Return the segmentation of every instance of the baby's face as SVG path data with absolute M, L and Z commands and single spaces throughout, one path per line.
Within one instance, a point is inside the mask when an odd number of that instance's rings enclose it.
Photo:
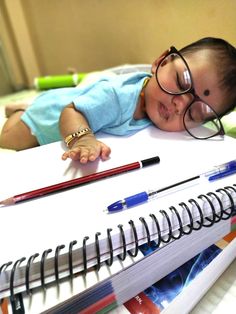
M 162 90 L 158 84 L 155 75 L 153 75 L 146 87 L 145 92 L 145 109 L 146 113 L 154 124 L 159 128 L 166 131 L 180 131 L 185 130 L 183 120 L 186 107 L 193 101 L 194 96 L 189 93 L 181 95 L 171 95 Z M 218 115 L 224 111 L 224 95 L 218 84 L 217 72 L 215 67 L 216 66 L 209 62 L 209 56 L 205 51 L 196 55 L 186 56 L 185 59 L 187 62 L 192 75 L 193 85 L 196 95 L 209 105 Z M 162 66 L 162 82 L 171 88 L 174 86 L 179 86 L 181 83 L 177 73 L 171 76 L 166 65 Z M 153 65 L 153 74 L 155 72 L 157 65 Z M 198 113 L 194 113 L 197 120 Z M 178 69 L 178 63 L 177 65 L 177 71 Z

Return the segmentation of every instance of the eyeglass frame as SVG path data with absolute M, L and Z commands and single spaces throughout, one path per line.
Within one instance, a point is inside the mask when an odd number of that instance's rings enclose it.
M 220 135 L 222 136 L 225 135 L 225 132 L 221 119 L 215 110 L 206 102 L 201 99 L 196 93 L 194 87 L 193 81 L 192 74 L 188 65 L 187 62 L 179 51 L 173 46 L 171 46 L 165 55 L 163 55 L 156 68 L 155 73 L 155 77 L 158 85 L 161 89 L 161 90 L 170 95 L 176 95 L 176 96 L 190 93 L 193 97 L 193 99 L 190 103 L 185 109 L 183 116 L 183 123 L 184 127 L 188 134 L 192 136 L 193 138 L 201 140 L 204 140 Z M 181 58 L 185 65 L 188 71 L 190 76 L 191 84 L 189 88 L 185 91 L 176 93 L 175 92 L 171 92 L 164 89 L 159 82 L 157 73 L 160 66 L 163 60 L 167 57 L 173 53 L 177 55 Z M 219 122 L 220 128 L 218 132 L 216 134 L 208 136 L 203 138 L 195 136 L 189 131 L 185 124 L 185 116 L 188 110 L 195 101 L 200 101 L 206 104 L 214 113 L 216 117 L 215 119 L 207 121 L 209 122 L 210 121 L 214 123 L 214 121 L 216 118 Z

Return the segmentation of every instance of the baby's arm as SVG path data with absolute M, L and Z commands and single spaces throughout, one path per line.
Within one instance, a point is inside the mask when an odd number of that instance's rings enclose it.
M 75 137 L 68 143 L 69 150 L 62 155 L 62 159 L 65 160 L 70 157 L 73 160 L 78 160 L 82 163 L 86 163 L 89 161 L 93 161 L 100 156 L 102 160 L 106 160 L 109 156 L 111 151 L 107 145 L 102 142 L 97 140 L 93 133 L 89 133 L 91 134 L 86 134 L 80 137 Z M 62 137 L 65 138 L 69 135 L 78 132 L 87 128 L 89 128 L 89 124 L 83 114 L 76 110 L 73 104 L 70 104 L 62 111 L 59 122 L 60 130 Z

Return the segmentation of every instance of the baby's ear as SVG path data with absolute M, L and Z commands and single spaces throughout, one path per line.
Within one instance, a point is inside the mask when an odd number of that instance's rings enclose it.
M 151 71 L 153 74 L 156 72 L 156 69 L 159 64 L 162 60 L 167 54 L 169 51 L 170 50 L 167 50 L 161 54 L 152 64 Z

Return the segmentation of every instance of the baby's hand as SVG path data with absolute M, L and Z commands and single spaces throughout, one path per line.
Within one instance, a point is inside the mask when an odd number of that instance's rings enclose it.
M 103 160 L 109 159 L 108 158 L 111 152 L 111 149 L 107 145 L 102 142 L 97 140 L 94 136 L 95 135 L 87 135 L 80 138 L 76 141 L 74 142 L 72 147 L 66 152 L 62 154 L 62 160 L 67 160 L 65 159 L 70 158 L 73 160 L 78 160 L 82 163 L 84 164 L 88 162 L 89 161 L 93 161 L 97 159 L 99 157 Z

